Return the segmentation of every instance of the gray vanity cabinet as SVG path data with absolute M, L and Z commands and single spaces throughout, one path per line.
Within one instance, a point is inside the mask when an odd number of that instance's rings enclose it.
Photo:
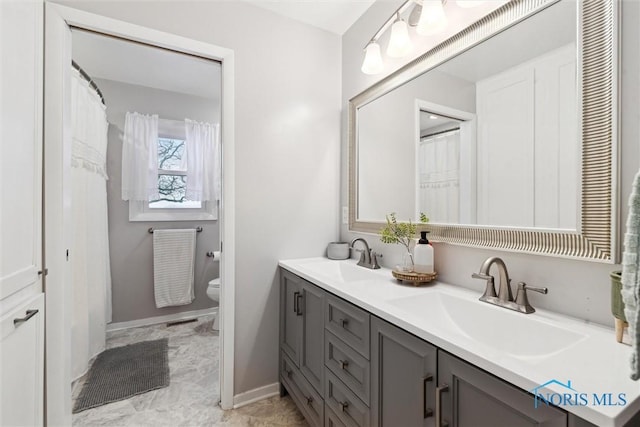
M 372 316 L 371 321 L 371 414 L 372 426 L 401 426 L 405 427 L 422 426 L 433 426 L 435 386 L 437 370 L 437 348 L 430 344 L 384 321 Z
M 535 408 L 532 395 L 468 363 L 336 296 L 281 268 L 280 357 L 280 378 L 282 386 L 286 389 L 311 426 L 323 427 L 432 427 L 436 426 L 465 427 L 583 427 L 594 426 L 558 408 L 544 405 Z M 640 425 L 640 414 L 626 426 Z
M 302 333 L 301 326 L 301 312 L 298 308 L 301 296 L 301 287 L 302 279 L 297 276 L 292 274 L 285 270 L 281 270 L 280 323 L 280 345 L 281 351 L 285 353 L 298 367 L 298 362 L 300 358 L 301 337 Z
M 442 416 L 441 425 L 446 425 L 460 427 L 491 427 L 500 426 L 523 427 L 567 427 L 567 413 L 554 407 L 542 405 L 535 409 L 533 402 L 533 396 L 439 349 L 438 356 L 438 387 L 436 393 L 440 393 L 441 405 L 440 409 Z
M 280 297 L 281 308 L 280 317 L 280 378 L 282 383 L 286 388 L 311 425 L 320 426 L 324 425 L 324 402 L 323 398 L 324 378 L 324 307 L 325 291 L 286 270 L 281 270 Z

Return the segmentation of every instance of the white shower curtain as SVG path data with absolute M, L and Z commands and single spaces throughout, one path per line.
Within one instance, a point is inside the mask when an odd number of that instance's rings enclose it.
M 460 218 L 459 199 L 460 171 L 460 129 L 426 137 L 420 140 L 418 152 L 419 170 L 419 211 L 425 212 L 429 217 L 431 222 L 438 223 L 458 223 Z
M 77 71 L 73 68 L 71 89 L 72 153 L 71 163 L 73 238 L 70 254 L 72 277 L 73 308 L 72 315 L 72 349 L 71 354 L 72 378 L 77 378 L 87 370 L 89 361 L 96 355 L 105 349 L 106 326 L 111 320 L 111 284 L 108 231 L 106 179 L 107 122 L 105 108 L 97 94 L 80 75 Z

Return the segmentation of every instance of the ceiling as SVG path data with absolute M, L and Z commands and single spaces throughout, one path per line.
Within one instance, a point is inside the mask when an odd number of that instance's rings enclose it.
M 343 35 L 364 13 L 376 0 L 245 0 L 249 3 L 255 6 L 272 11 L 283 16 L 314 26 L 339 35 Z
M 94 79 L 105 79 L 174 92 L 202 97 L 216 100 L 220 99 L 221 83 L 221 66 L 219 62 L 195 57 L 185 54 L 85 31 L 74 29 L 72 33 L 72 58 Z

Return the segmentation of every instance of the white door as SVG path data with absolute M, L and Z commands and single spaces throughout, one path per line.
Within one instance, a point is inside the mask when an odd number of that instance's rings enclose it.
M 477 83 L 477 114 L 478 118 L 477 155 L 479 160 L 477 164 L 478 184 L 477 202 L 478 206 L 478 224 L 487 225 L 530 227 L 534 225 L 534 206 L 533 189 L 534 155 L 534 73 L 532 69 L 526 68 L 508 71 Z
M 42 160 L 43 0 L 24 1 L 12 0 L 0 0 L 0 241 L 0 425 L 15 425 L 42 426 L 43 419 L 44 350 L 43 346 L 44 298 L 42 286 Z
M 26 288 L 32 287 L 41 292 L 41 281 L 38 273 L 41 267 L 42 215 L 41 191 L 42 185 L 42 124 L 43 34 L 43 3 L 36 1 L 10 1 L 0 1 L 0 118 L 0 302 L 10 297 L 17 300 L 17 294 L 27 292 Z
M 0 385 L 0 426 L 43 426 L 44 322 L 44 294 L 40 293 L 32 297 L 22 304 L 0 317 L 0 374 L 2 378 Z

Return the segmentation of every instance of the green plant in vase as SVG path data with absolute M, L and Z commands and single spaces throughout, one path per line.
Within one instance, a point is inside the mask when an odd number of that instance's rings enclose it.
M 394 211 L 388 215 L 386 217 L 387 224 L 381 229 L 380 234 L 381 241 L 384 243 L 395 244 L 400 244 L 404 246 L 406 251 L 401 268 L 402 271 L 413 271 L 413 256 L 410 245 L 413 239 L 417 237 L 418 225 L 410 220 L 407 222 L 398 222 Z M 424 224 L 428 223 L 429 219 L 422 211 L 420 214 L 420 223 Z

